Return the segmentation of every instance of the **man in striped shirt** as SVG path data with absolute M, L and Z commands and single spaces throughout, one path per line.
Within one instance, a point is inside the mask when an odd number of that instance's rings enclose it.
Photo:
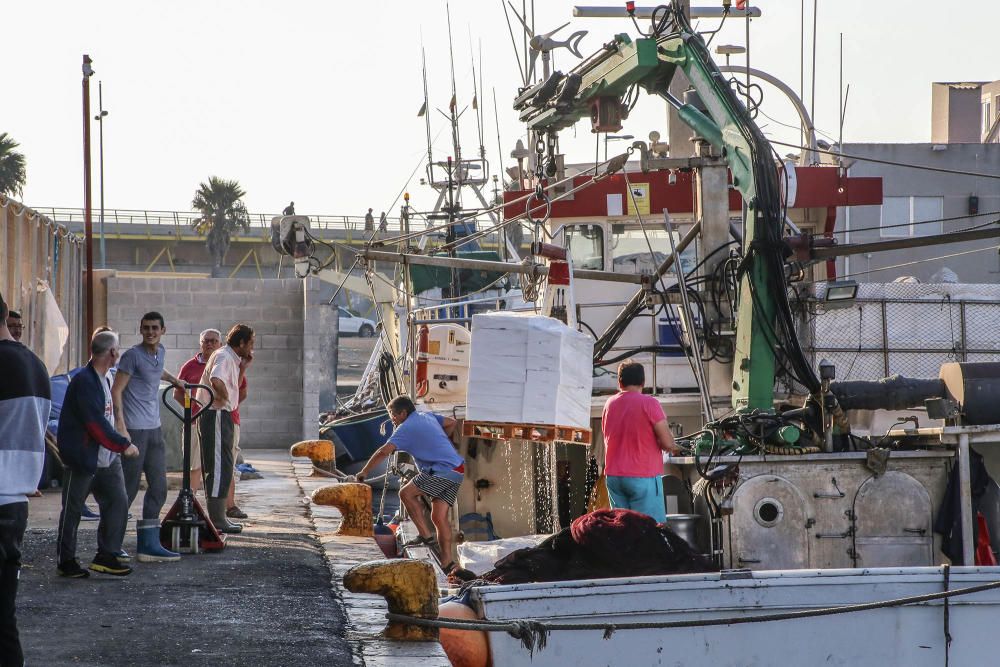
M 6 323 L 9 310 L 0 294 L 0 376 L 4 379 L 0 386 L 0 458 L 0 664 L 4 667 L 21 667 L 24 663 L 15 616 L 22 541 L 26 527 L 28 514 L 27 496 L 34 493 L 43 468 L 45 447 L 44 435 L 50 408 L 51 391 L 47 371 L 41 361 L 26 347 L 14 339 Z

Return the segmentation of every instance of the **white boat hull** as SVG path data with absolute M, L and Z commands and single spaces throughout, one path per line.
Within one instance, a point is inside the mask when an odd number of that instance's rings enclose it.
M 519 640 L 501 632 L 489 633 L 493 665 L 580 665 L 711 665 L 715 667 L 842 665 L 855 667 L 869 665 L 943 666 L 948 653 L 949 665 L 1000 665 L 1000 632 L 996 631 L 1000 610 L 1000 588 L 948 599 L 948 624 L 952 640 L 950 647 L 945 640 L 945 604 L 942 599 L 913 605 L 801 619 L 692 628 L 619 630 L 606 640 L 602 630 L 552 631 L 544 648 L 528 652 Z M 944 591 L 944 568 L 906 568 L 772 571 L 574 581 L 476 588 L 472 600 L 484 617 L 491 620 L 533 619 L 553 623 L 623 623 L 699 620 L 781 613 L 880 601 Z M 949 589 L 965 588 L 1000 580 L 1000 567 L 952 567 Z

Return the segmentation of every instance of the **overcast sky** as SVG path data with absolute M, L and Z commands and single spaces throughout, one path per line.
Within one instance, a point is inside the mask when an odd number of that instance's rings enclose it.
M 252 212 L 278 212 L 292 199 L 299 213 L 361 215 L 369 207 L 387 211 L 426 150 L 424 123 L 416 114 L 422 102 L 420 39 L 427 49 L 431 106 L 447 110 L 450 88 L 445 3 L 441 0 L 343 2 L 242 0 L 185 2 L 36 0 L 4 3 L 0 56 L 4 64 L 0 102 L 0 129 L 18 140 L 27 159 L 28 180 L 23 199 L 29 206 L 83 206 L 81 58 L 87 52 L 94 60 L 92 115 L 97 114 L 97 82 L 104 81 L 105 129 L 105 196 L 107 208 L 187 210 L 198 183 L 212 175 L 237 179 L 247 192 L 246 202 Z M 981 0 L 874 2 L 870 0 L 820 0 L 815 112 L 817 128 L 837 138 L 839 35 L 844 34 L 844 80 L 850 87 L 844 131 L 844 142 L 929 142 L 931 82 L 1000 79 L 994 45 L 1000 4 Z M 486 117 L 486 149 L 495 169 L 499 152 L 492 100 L 495 88 L 505 166 L 520 131 L 511 102 L 521 81 L 500 1 L 469 0 L 451 3 L 459 109 L 472 102 L 471 56 L 482 50 Z M 751 65 L 781 78 L 798 91 L 800 84 L 800 1 L 759 0 L 764 15 L 751 23 Z M 544 0 L 534 10 L 538 33 L 573 20 L 556 38 L 587 29 L 580 50 L 587 56 L 618 32 L 636 33 L 628 20 L 572 19 L 572 1 Z M 781 94 L 765 85 L 764 113 L 758 120 L 771 138 L 796 141 L 797 116 Z M 643 138 L 653 129 L 666 133 L 664 103 L 644 97 L 621 133 Z M 568 162 L 592 159 L 595 144 L 587 121 L 561 135 Z M 745 22 L 731 18 L 712 44 L 745 44 Z M 443 117 L 434 110 L 435 158 L 451 154 Z M 809 106 L 812 1 L 806 1 L 806 101 Z M 409 186 L 415 206 L 430 208 L 434 193 L 418 185 L 419 171 Z M 463 125 L 463 152 L 478 150 L 472 112 Z M 564 51 L 556 54 L 556 67 L 565 71 L 576 60 Z M 97 126 L 94 122 L 94 197 L 97 204 Z M 701 20 L 699 30 L 715 29 L 717 21 Z

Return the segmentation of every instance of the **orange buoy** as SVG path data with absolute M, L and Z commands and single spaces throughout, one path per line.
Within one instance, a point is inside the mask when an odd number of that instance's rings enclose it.
M 491 660 L 488 637 L 486 631 L 457 630 L 442 627 L 439 631 L 439 640 L 453 667 L 489 667 Z M 459 602 L 452 601 L 439 606 L 439 618 L 444 618 L 468 620 L 479 620 L 475 611 L 468 606 Z

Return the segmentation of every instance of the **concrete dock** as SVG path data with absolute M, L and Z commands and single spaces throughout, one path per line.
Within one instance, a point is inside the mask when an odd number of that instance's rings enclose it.
M 133 563 L 134 572 L 125 578 L 92 573 L 89 579 L 69 580 L 56 575 L 55 545 L 60 502 L 58 488 L 31 500 L 18 601 L 18 622 L 28 665 L 284 665 L 418 665 L 432 667 L 449 665 L 438 643 L 403 643 L 380 640 L 379 633 L 384 625 L 385 603 L 380 596 L 351 594 L 340 583 L 344 572 L 354 564 L 383 557 L 373 539 L 333 536 L 339 524 L 339 513 L 332 508 L 310 506 L 308 493 L 329 481 L 311 476 L 309 461 L 292 462 L 286 451 L 244 450 L 247 460 L 263 473 L 264 478 L 237 483 L 237 502 L 249 515 L 242 534 L 231 537 L 222 553 L 185 555 L 179 563 L 151 564 Z M 81 522 L 78 557 L 85 568 L 96 550 L 96 522 Z M 135 534 L 131 521 L 124 548 L 134 554 Z M 133 506 L 133 514 L 142 505 L 139 497 Z M 173 502 L 177 491 L 171 491 L 167 505 Z

